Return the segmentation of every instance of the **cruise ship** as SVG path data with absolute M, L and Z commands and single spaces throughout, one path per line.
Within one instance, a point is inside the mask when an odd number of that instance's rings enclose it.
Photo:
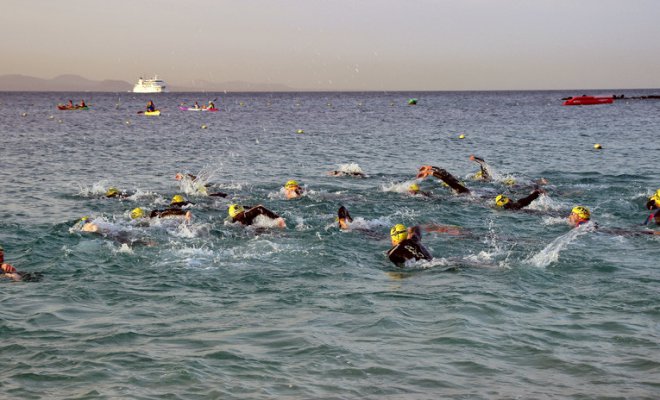
M 165 82 L 157 77 L 157 75 L 152 79 L 143 79 L 141 76 L 138 81 L 135 85 L 133 89 L 133 93 L 164 93 L 168 92 L 167 86 Z

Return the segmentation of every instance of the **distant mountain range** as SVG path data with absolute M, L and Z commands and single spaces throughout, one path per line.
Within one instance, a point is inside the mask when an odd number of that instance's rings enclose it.
M 61 75 L 51 79 L 46 79 L 16 74 L 10 75 L 0 75 L 0 91 L 35 91 L 104 92 L 127 92 L 132 90 L 134 84 L 125 81 L 113 80 L 93 81 L 77 75 Z M 292 91 L 297 90 L 284 85 L 253 83 L 236 81 L 217 83 L 200 80 L 193 81 L 189 86 L 171 84 L 166 80 L 170 92 L 269 92 Z

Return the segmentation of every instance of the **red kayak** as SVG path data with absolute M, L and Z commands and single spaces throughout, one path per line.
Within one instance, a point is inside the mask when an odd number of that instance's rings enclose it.
M 602 97 L 590 96 L 582 95 L 584 96 L 574 97 L 568 98 L 563 104 L 564 106 L 577 105 L 585 105 L 606 104 L 610 104 L 614 101 L 612 97 Z

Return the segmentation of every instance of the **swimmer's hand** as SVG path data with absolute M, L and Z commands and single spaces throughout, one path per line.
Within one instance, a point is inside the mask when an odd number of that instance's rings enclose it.
M 433 174 L 433 167 L 429 165 L 425 165 L 425 166 L 420 167 L 419 171 L 417 175 L 417 178 L 424 178 L 428 176 Z

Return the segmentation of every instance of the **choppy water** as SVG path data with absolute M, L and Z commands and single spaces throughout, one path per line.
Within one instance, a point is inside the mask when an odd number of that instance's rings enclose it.
M 148 97 L 129 94 L 0 93 L 0 242 L 6 249 L 6 260 L 22 271 L 43 271 L 42 282 L 1 282 L 0 398 L 138 399 L 267 398 L 476 399 L 507 398 L 657 398 L 660 394 L 660 236 L 619 234 L 606 229 L 644 230 L 644 202 L 660 185 L 657 169 L 660 101 L 621 101 L 605 106 L 562 107 L 560 97 L 582 93 L 546 92 L 439 93 L 172 94 L 153 96 L 163 115 L 157 118 L 137 115 Z M 424 242 L 437 259 L 399 270 L 386 259 L 389 227 L 394 224 L 439 223 L 462 227 L 464 235 L 425 234 Z M 164 208 L 173 195 L 187 190 L 194 216 L 191 226 L 164 221 L 147 227 L 131 224 L 128 214 L 133 207 Z M 224 223 L 228 203 L 263 204 L 286 218 L 285 231 L 246 229 Z M 455 196 L 432 178 L 421 183 L 422 190 L 434 192 L 431 199 L 406 195 L 406 188 L 424 163 L 445 167 L 475 191 L 473 196 Z M 490 200 L 501 191 L 522 198 L 540 176 L 548 179 L 547 194 L 531 205 L 532 212 L 495 211 Z M 177 171 L 206 175 L 230 198 L 203 198 L 173 179 Z M 588 206 L 601 229 L 571 229 L 563 219 L 575 204 Z M 468 178 L 478 169 L 468 155 L 482 156 L 497 174 L 495 183 L 474 182 Z M 356 219 L 354 226 L 372 231 L 338 232 L 333 218 L 342 203 Z M 216 98 L 221 113 L 179 112 L 177 105 Z M 302 199 L 285 201 L 279 188 L 289 179 L 299 179 L 308 191 Z M 107 235 L 82 234 L 70 228 L 85 214 L 101 224 Z M 87 112 L 56 111 L 54 104 L 83 96 L 92 108 Z M 328 170 L 361 168 L 369 178 L 330 177 Z M 111 185 L 137 194 L 121 201 L 102 198 Z M 155 242 L 156 246 L 125 246 L 113 238 L 119 235 Z M 409 96 L 419 98 L 418 106 L 406 106 Z M 519 187 L 504 186 L 506 178 L 515 179 Z M 656 92 L 616 91 L 630 95 Z

